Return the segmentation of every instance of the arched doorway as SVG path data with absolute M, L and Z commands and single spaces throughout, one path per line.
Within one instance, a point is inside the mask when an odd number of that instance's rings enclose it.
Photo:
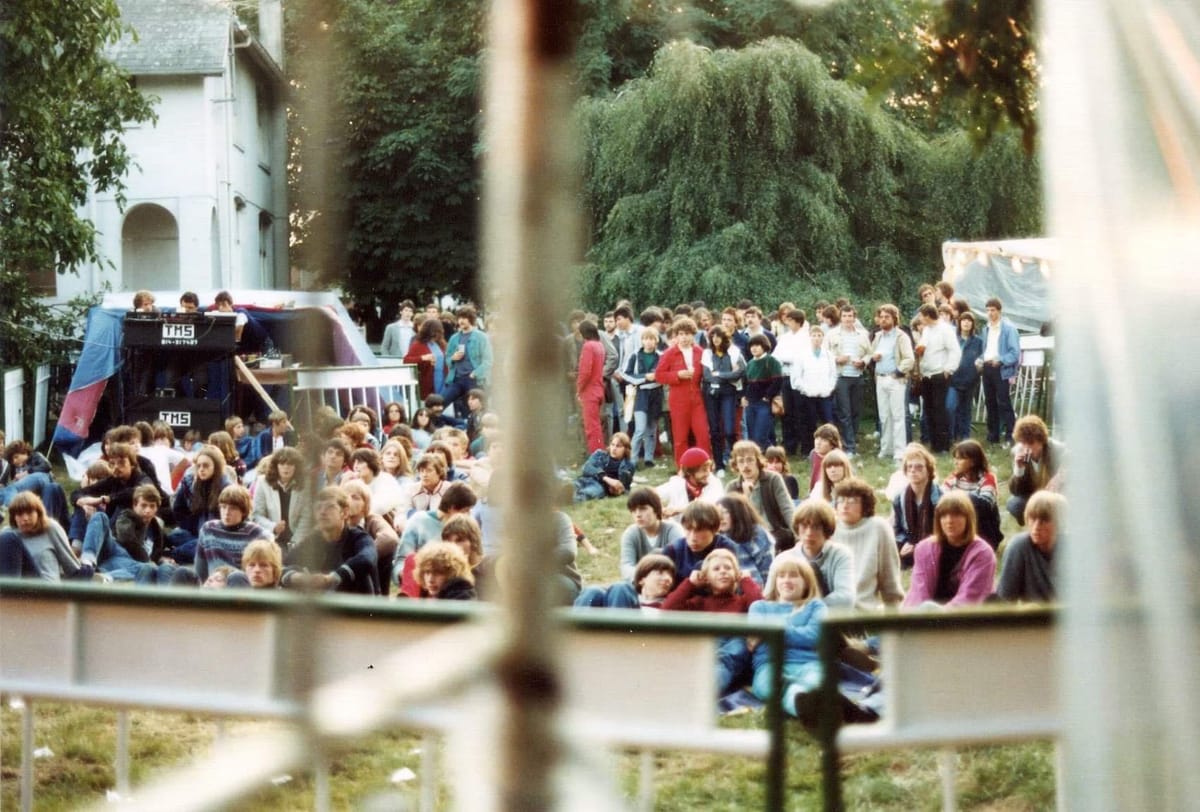
M 126 216 L 122 228 L 122 283 L 125 290 L 150 289 L 174 289 L 179 287 L 179 237 L 177 220 L 167 209 L 155 204 L 141 204 L 132 208 Z

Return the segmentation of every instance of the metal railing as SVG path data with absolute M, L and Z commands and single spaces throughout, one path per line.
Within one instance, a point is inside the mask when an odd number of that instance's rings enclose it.
M 247 741 L 225 742 L 214 755 L 136 792 L 136 808 L 152 809 L 166 797 L 174 809 L 207 809 L 259 790 L 270 776 L 307 763 L 315 765 L 318 809 L 328 807 L 327 760 L 338 747 L 384 725 L 428 731 L 470 727 L 461 689 L 486 683 L 494 674 L 501 636 L 495 607 L 486 604 L 424 601 L 396 601 L 338 596 L 312 600 L 290 593 L 172 591 L 5 580 L 0 595 L 0 691 L 24 698 L 21 787 L 22 809 L 32 809 L 32 718 L 37 701 L 55 700 L 118 708 L 117 792 L 129 796 L 128 709 L 184 710 L 222 717 L 274 718 L 296 722 L 310 735 L 283 741 L 277 731 Z M 781 693 L 784 644 L 783 620 L 689 613 L 649 614 L 634 610 L 596 610 L 558 612 L 565 705 L 561 724 L 566 741 L 651 751 L 685 749 L 766 758 L 766 809 L 782 808 L 785 765 Z M 776 688 L 766 708 L 766 731 L 716 727 L 713 637 L 752 634 L 769 647 Z M 220 783 L 203 777 L 232 758 L 239 766 L 239 779 Z M 137 647 L 110 645 L 137 636 Z

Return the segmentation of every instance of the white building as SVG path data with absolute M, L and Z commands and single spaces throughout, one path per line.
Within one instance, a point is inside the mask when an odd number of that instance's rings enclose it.
M 236 19 L 228 4 L 214 0 L 119 0 L 123 20 L 134 27 L 139 39 L 125 38 L 111 50 L 114 60 L 131 74 L 139 89 L 156 97 L 157 124 L 134 125 L 123 136 L 136 165 L 127 178 L 126 207 L 123 213 L 110 193 L 92 194 L 82 214 L 97 225 L 100 254 L 112 263 L 81 268 L 78 276 L 64 274 L 56 279 L 60 298 L 100 289 L 107 281 L 115 292 L 151 289 L 288 288 L 285 81 L 282 66 L 282 18 L 279 0 L 259 0 L 258 38 Z

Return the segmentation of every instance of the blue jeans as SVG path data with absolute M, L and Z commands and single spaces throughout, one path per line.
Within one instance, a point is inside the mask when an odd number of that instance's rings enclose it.
M 597 478 L 589 476 L 577 478 L 574 484 L 574 500 L 576 503 L 605 498 L 608 494 L 603 482 Z
M 724 637 L 717 640 L 717 696 L 721 697 L 727 695 L 744 683 L 749 675 L 751 664 L 751 653 L 748 648 L 746 639 L 741 637 Z
M 749 438 L 757 444 L 764 450 L 774 444 L 774 416 L 772 415 L 770 401 L 751 401 L 746 409 Z
M 970 438 L 972 423 L 972 409 L 974 401 L 975 387 L 964 390 L 951 386 L 948 390 L 946 396 L 946 410 L 949 417 L 950 433 L 951 440 L 955 442 Z
M 619 582 L 607 587 L 595 586 L 586 586 L 574 601 L 574 607 L 593 608 L 640 608 L 639 596 L 630 582 Z
M 83 557 L 92 559 L 98 571 L 107 573 L 117 580 L 134 580 L 140 568 L 141 564 L 128 553 L 113 537 L 109 518 L 103 511 L 97 511 L 88 522 L 83 542 Z
M 11 483 L 0 490 L 0 505 L 7 507 L 18 493 L 31 492 L 39 496 L 49 517 L 55 519 L 65 530 L 69 522 L 67 511 L 66 497 L 61 486 L 56 483 L 49 474 L 35 472 Z
M 639 458 L 647 462 L 653 462 L 657 442 L 658 424 L 662 411 L 662 390 L 660 389 L 639 390 L 635 400 L 634 420 L 635 432 L 633 436 L 631 456 L 635 461 Z
M 705 393 L 704 398 L 708 421 L 715 470 L 725 470 L 728 459 L 728 454 L 733 442 L 735 434 L 736 400 L 738 396 L 734 393 L 722 394 Z
M 26 550 L 20 534 L 15 529 L 7 528 L 0 532 L 0 576 L 7 577 L 30 577 L 35 578 L 39 576 L 39 572 L 35 562 Z

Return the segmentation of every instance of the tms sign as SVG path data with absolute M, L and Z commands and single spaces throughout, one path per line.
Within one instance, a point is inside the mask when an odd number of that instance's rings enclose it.
M 192 424 L 191 413 L 187 411 L 160 411 L 158 419 L 173 427 L 190 428 Z
M 162 323 L 162 346 L 182 346 L 194 345 L 198 344 L 195 334 L 195 324 L 180 324 L 166 322 Z

